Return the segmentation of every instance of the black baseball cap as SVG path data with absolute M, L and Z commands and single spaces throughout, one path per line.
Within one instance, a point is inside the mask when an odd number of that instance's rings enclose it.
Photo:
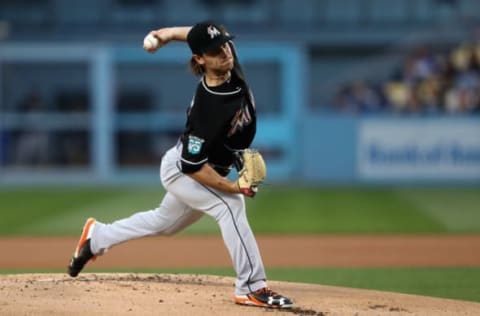
M 207 20 L 206 22 L 196 23 L 189 32 L 187 36 L 187 41 L 192 53 L 200 55 L 212 49 L 219 47 L 235 37 L 227 33 L 223 32 L 221 28 L 216 24 Z

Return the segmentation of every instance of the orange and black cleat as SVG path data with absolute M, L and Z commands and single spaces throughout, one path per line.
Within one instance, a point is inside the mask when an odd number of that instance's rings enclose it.
M 93 218 L 89 218 L 84 225 L 82 233 L 77 245 L 73 256 L 68 267 L 68 274 L 72 277 L 76 277 L 80 272 L 89 260 L 95 260 L 96 257 L 92 253 L 90 245 L 90 240 L 93 229 L 95 225 L 96 220 Z
M 258 290 L 254 292 L 244 295 L 236 295 L 234 298 L 235 303 L 243 305 L 274 308 L 290 308 L 293 306 L 293 302 L 289 298 L 279 294 L 266 287 Z

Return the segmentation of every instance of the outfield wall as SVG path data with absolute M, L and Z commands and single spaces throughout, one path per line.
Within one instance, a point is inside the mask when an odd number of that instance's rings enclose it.
M 14 43 L 0 46 L 0 184 L 25 183 L 121 183 L 158 182 L 158 167 L 162 154 L 176 142 L 184 127 L 185 115 L 197 80 L 188 73 L 185 64 L 191 54 L 184 45 L 171 45 L 156 55 L 147 54 L 139 46 L 115 46 L 97 43 L 59 44 Z M 268 167 L 268 183 L 291 183 L 348 184 L 393 183 L 480 184 L 480 117 L 438 116 L 357 116 L 317 112 L 308 104 L 308 90 L 304 80 L 309 77 L 309 58 L 306 50 L 292 43 L 240 43 L 238 45 L 256 97 L 259 127 L 253 147 L 259 148 L 265 156 Z M 43 100 L 43 107 L 33 111 L 22 110 L 25 92 L 32 88 L 41 95 L 50 97 Z M 30 163 L 21 154 L 45 161 Z M 146 107 L 142 96 L 151 99 Z
M 307 181 L 323 183 L 356 183 L 360 184 L 379 183 L 453 183 L 476 184 L 480 183 L 480 117 L 396 117 L 390 116 L 358 117 L 346 117 L 324 114 L 314 117 L 309 117 L 303 125 L 302 135 L 303 139 L 301 171 L 301 177 Z

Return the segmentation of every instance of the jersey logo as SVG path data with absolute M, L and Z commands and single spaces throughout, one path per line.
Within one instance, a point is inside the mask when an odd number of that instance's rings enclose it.
M 244 126 L 245 126 L 249 125 L 252 120 L 252 118 L 247 106 L 242 106 L 240 110 L 237 111 L 233 118 L 231 122 L 231 127 L 228 133 L 228 137 L 232 136 L 234 134 L 239 131 L 243 130 Z
M 221 34 L 219 30 L 213 26 L 211 24 L 207 29 L 207 33 L 208 33 L 211 39 L 212 39 Z
M 190 135 L 188 141 L 188 152 L 193 155 L 199 154 L 202 148 L 204 141 L 204 140 L 198 137 Z

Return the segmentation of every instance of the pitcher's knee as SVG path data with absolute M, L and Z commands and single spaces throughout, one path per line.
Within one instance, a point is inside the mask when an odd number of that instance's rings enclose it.
M 241 209 L 245 210 L 245 203 L 244 196 L 240 194 L 235 194 L 228 197 L 227 202 L 232 208 Z
M 236 195 L 232 195 L 227 198 L 224 199 L 222 203 L 217 206 L 219 210 L 217 213 L 215 217 L 217 221 L 219 221 L 221 217 L 226 216 L 232 217 L 231 216 L 237 217 L 243 214 L 245 214 L 245 203 L 243 197 L 244 196 Z

